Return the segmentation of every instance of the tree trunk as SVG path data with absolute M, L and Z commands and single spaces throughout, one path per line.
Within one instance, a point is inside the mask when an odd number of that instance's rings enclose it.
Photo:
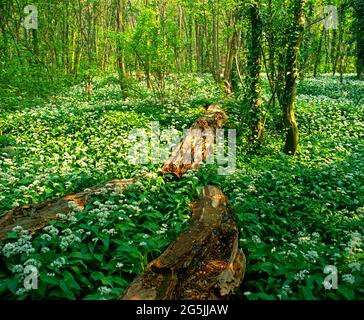
M 219 31 L 218 6 L 218 0 L 213 0 L 213 73 L 217 82 L 221 81 L 220 73 L 219 52 Z
M 123 190 L 135 181 L 135 179 L 120 180 L 116 179 L 99 186 L 88 189 L 76 194 L 70 194 L 58 199 L 47 201 L 40 204 L 32 204 L 12 209 L 0 217 L 0 241 L 7 239 L 7 233 L 11 231 L 16 226 L 21 226 L 25 229 L 30 231 L 30 235 L 34 233 L 48 225 L 49 221 L 57 219 L 57 214 L 68 214 L 72 209 L 68 206 L 71 203 L 83 210 L 92 196 L 94 194 L 105 188 L 111 190 Z
M 356 67 L 358 79 L 362 77 L 364 73 L 364 1 L 362 0 L 354 0 L 355 21 L 356 21 L 355 25 L 356 31 Z
M 180 235 L 176 241 L 170 245 L 162 255 L 147 266 L 142 274 L 134 280 L 125 292 L 121 295 L 120 299 L 127 300 L 209 300 L 226 299 L 234 293 L 240 286 L 244 277 L 246 266 L 246 260 L 243 252 L 238 248 L 239 234 L 231 212 L 228 207 L 228 200 L 221 190 L 213 186 L 203 187 L 202 199 L 192 205 L 192 219 L 188 230 Z
M 314 69 L 313 75 L 316 79 L 318 71 L 318 70 L 321 60 L 321 56 L 322 44 L 325 32 L 325 28 L 323 26 L 322 31 L 322 32 L 320 36 L 319 42 L 318 49 L 316 53 L 316 57 L 314 67 Z
M 294 108 L 294 103 L 296 95 L 298 72 L 298 58 L 301 45 L 303 40 L 304 30 L 304 10 L 305 0 L 295 0 L 292 6 L 294 18 L 290 28 L 290 34 L 286 57 L 286 65 L 285 88 L 282 101 L 283 117 L 286 133 L 286 140 L 284 150 L 287 154 L 295 155 L 297 150 L 299 137 L 298 132 L 298 128 L 295 117 Z
M 330 68 L 329 63 L 330 65 L 330 47 L 331 43 L 330 36 L 330 30 L 325 30 L 325 65 L 324 72 L 325 74 L 329 73 Z
M 76 194 L 70 194 L 58 199 L 48 201 L 38 204 L 33 204 L 15 208 L 7 212 L 0 217 L 0 240 L 5 239 L 8 232 L 18 224 L 33 233 L 47 225 L 49 220 L 55 220 L 57 213 L 67 214 L 70 210 L 68 207 L 69 202 L 73 202 L 83 209 L 86 205 L 88 200 L 92 194 L 105 188 L 112 190 L 120 189 L 123 190 L 137 179 L 130 179 L 122 180 L 116 179 L 99 186 L 97 186 Z M 217 128 L 222 128 L 227 119 L 227 115 L 217 106 L 210 106 L 205 115 L 196 121 L 195 125 L 190 130 L 201 128 L 212 131 Z M 162 174 L 174 173 L 179 177 L 190 169 L 198 166 L 198 163 L 192 164 L 182 167 L 179 166 L 173 167 L 173 161 L 179 162 L 180 161 L 172 156 L 167 164 L 163 166 Z M 207 158 L 209 153 L 213 148 L 214 140 L 208 140 L 205 145 L 205 152 Z M 186 137 L 185 141 L 190 139 Z M 185 144 L 182 142 L 180 146 Z
M 164 174 L 173 174 L 179 178 L 184 174 L 191 169 L 197 169 L 203 160 L 207 160 L 214 152 L 214 135 L 216 130 L 223 127 L 228 118 L 224 111 L 220 107 L 212 104 L 207 110 L 206 114 L 198 120 L 195 123 L 189 130 L 187 135 L 183 138 L 181 142 L 174 150 L 171 156 L 164 165 L 161 171 Z M 200 133 L 205 136 L 200 136 Z M 192 160 L 192 154 L 194 157 Z
M 341 23 L 339 26 L 339 38 L 336 51 L 335 53 L 335 57 L 333 63 L 333 75 L 334 77 L 337 71 L 337 66 L 340 61 L 341 61 L 342 51 L 343 33 L 343 29 Z
M 117 60 L 119 79 L 119 83 L 123 98 L 126 98 L 127 95 L 125 83 L 126 76 L 126 72 L 123 53 L 122 51 L 120 39 L 117 39 Z M 116 4 L 117 24 L 117 28 L 118 36 L 120 36 L 123 31 L 123 16 L 122 12 L 123 4 L 123 0 L 116 0 Z
M 73 32 L 72 42 L 72 46 L 71 63 L 71 72 L 75 74 L 76 74 L 75 64 L 76 52 L 76 32 Z
M 274 17 L 273 16 L 272 0 L 269 0 L 268 4 L 270 20 L 269 21 L 269 27 L 267 39 L 268 39 L 269 47 L 269 72 L 271 84 L 271 91 L 275 91 L 276 70 L 275 55 L 275 40 L 273 22 Z M 274 98 L 273 105 L 273 109 L 275 104 L 275 100 Z
M 251 106 L 250 115 L 250 124 L 251 134 L 250 141 L 253 143 L 260 141 L 263 135 L 262 102 L 262 96 L 261 79 L 260 77 L 261 67 L 262 43 L 263 27 L 260 15 L 258 4 L 255 4 L 250 7 L 249 13 L 251 26 L 251 45 L 249 57 L 250 89 L 250 102 Z
M 332 74 L 335 75 L 336 68 L 333 66 L 335 66 L 336 52 L 336 46 L 338 35 L 336 28 L 335 30 L 334 28 L 331 43 L 331 58 L 330 56 L 332 67 Z
M 229 42 L 229 44 L 227 50 L 227 56 L 225 65 L 224 76 L 224 80 L 228 82 L 229 83 L 231 83 L 232 75 L 232 71 L 233 67 L 234 59 L 236 55 L 237 49 L 238 33 L 236 27 L 236 19 L 234 16 L 234 29 L 233 34 Z

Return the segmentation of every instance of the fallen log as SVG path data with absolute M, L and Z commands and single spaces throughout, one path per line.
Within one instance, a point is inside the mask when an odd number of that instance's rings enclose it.
M 174 149 L 170 158 L 166 162 L 161 170 L 161 174 L 173 174 L 178 178 L 179 178 L 188 171 L 192 169 L 197 169 L 202 162 L 203 161 L 208 161 L 209 157 L 213 155 L 214 151 L 215 136 L 216 130 L 222 128 L 228 119 L 228 117 L 224 111 L 217 105 L 210 105 L 207 109 L 206 114 L 196 121 L 189 130 L 178 146 Z
M 63 197 L 37 204 L 32 204 L 14 208 L 0 216 L 0 241 L 6 239 L 8 232 L 17 225 L 21 226 L 32 234 L 46 226 L 49 221 L 57 219 L 57 214 L 66 214 L 70 212 L 69 203 L 74 203 L 82 209 L 86 206 L 88 197 L 98 190 L 106 187 L 108 188 L 123 187 L 135 181 L 137 179 L 130 179 L 126 180 L 113 180 L 102 186 L 97 186 L 76 194 L 70 194 Z M 221 128 L 227 120 L 226 114 L 221 110 L 219 106 L 212 105 L 207 108 L 206 114 L 196 121 L 190 130 L 198 129 L 197 128 L 210 130 L 212 134 L 216 128 Z M 199 163 L 196 162 L 189 165 L 177 164 L 176 166 L 172 163 L 165 165 L 162 170 L 162 174 L 173 173 L 179 177 L 190 169 L 197 168 Z M 210 153 L 213 152 L 214 139 L 208 139 L 202 147 L 202 140 L 199 146 L 200 149 L 205 148 L 206 159 Z M 177 161 L 172 153 L 172 162 Z M 182 155 L 187 155 L 187 149 Z M 190 141 L 191 139 L 187 137 L 185 140 Z
M 120 297 L 121 300 L 210 300 L 227 299 L 238 289 L 242 282 L 245 272 L 246 262 L 244 254 L 238 247 L 238 231 L 231 212 L 228 207 L 228 200 L 221 190 L 213 186 L 208 186 L 203 189 L 202 199 L 192 204 L 192 218 L 188 230 L 180 235 L 176 241 L 170 245 L 162 255 L 147 266 L 142 275 L 137 277 Z
M 129 185 L 133 183 L 135 179 L 120 180 L 116 179 L 108 182 L 100 186 L 90 188 L 75 194 L 69 194 L 63 197 L 38 204 L 31 204 L 18 207 L 6 212 L 3 216 L 0 217 L 0 241 L 7 239 L 7 233 L 17 226 L 20 226 L 29 231 L 30 234 L 33 234 L 37 231 L 47 226 L 48 222 L 52 220 L 56 220 L 58 213 L 67 214 L 73 210 L 73 207 L 77 206 L 80 210 L 84 209 L 92 195 L 104 189 L 112 191 L 119 189 L 120 190 L 124 190 Z
M 208 186 L 203 189 L 202 198 L 191 205 L 192 217 L 189 229 L 183 233 L 179 237 L 162 255 L 147 266 L 143 274 L 136 278 L 120 298 L 125 300 L 138 299 L 155 300 L 164 299 L 193 300 L 226 299 L 230 297 L 242 283 L 245 274 L 246 262 L 244 254 L 238 247 L 238 231 L 232 214 L 228 207 L 228 200 L 221 190 L 213 186 Z M 0 241 L 7 239 L 7 233 L 17 226 L 21 226 L 32 234 L 45 227 L 49 221 L 57 219 L 57 213 L 67 214 L 73 210 L 76 205 L 80 211 L 84 209 L 92 195 L 104 189 L 113 190 L 123 190 L 137 179 L 127 180 L 113 180 L 103 185 L 91 188 L 79 193 L 69 195 L 39 204 L 32 204 L 12 209 L 0 217 Z M 197 120 L 161 170 L 162 174 L 172 173 L 179 178 L 190 169 L 196 169 L 203 160 L 207 160 L 214 152 L 214 138 L 216 130 L 223 127 L 228 118 L 226 114 L 216 105 L 211 105 L 204 116 Z M 193 154 L 193 161 L 185 161 Z M 206 136 L 202 140 L 199 132 Z

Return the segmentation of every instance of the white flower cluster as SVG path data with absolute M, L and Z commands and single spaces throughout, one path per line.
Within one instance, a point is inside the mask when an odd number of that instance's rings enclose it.
M 117 231 L 116 230 L 112 228 L 113 229 L 103 229 L 102 232 L 103 233 L 110 235 L 116 235 L 117 233 Z
M 363 266 L 362 264 L 356 262 L 352 262 L 354 263 L 351 263 L 348 265 L 349 267 L 353 272 L 356 271 L 360 272 Z
M 19 254 L 24 253 L 29 256 L 31 254 L 35 252 L 35 250 L 32 245 L 31 240 L 31 236 L 29 235 L 22 235 L 16 242 L 12 243 L 7 243 L 3 246 L 2 251 L 3 255 L 7 258 L 9 258 L 15 255 Z
M 24 230 L 23 227 L 19 226 L 17 226 L 13 228 L 12 231 L 14 232 L 20 237 L 24 236 L 29 234 L 29 231 L 28 230 Z
M 11 270 L 13 273 L 17 273 L 22 274 L 24 270 L 24 267 L 22 265 L 18 264 L 19 265 L 14 265 Z
M 48 234 L 44 234 L 39 237 L 42 239 L 42 240 L 47 242 L 51 240 L 53 238 Z
M 54 237 L 58 236 L 59 232 L 54 226 L 48 226 L 42 229 L 44 230 L 44 231 L 48 233 L 50 233 L 48 234 Z
M 126 204 L 125 203 L 124 208 L 131 210 L 129 211 L 135 212 L 138 216 L 139 212 L 140 214 L 142 210 L 141 209 L 138 205 L 139 204 L 130 205 Z
M 64 236 L 60 236 L 60 247 L 62 251 L 64 251 L 66 250 L 74 244 L 77 243 L 81 243 L 81 238 L 73 233 L 71 229 L 66 229 L 61 233 L 65 234 Z
M 302 270 L 298 272 L 294 277 L 294 279 L 298 281 L 302 281 L 306 278 L 306 274 L 309 274 L 309 271 L 307 270 Z
M 166 224 L 162 224 L 162 228 L 161 226 L 160 230 L 156 231 L 156 234 L 160 235 L 165 233 L 169 230 L 167 229 L 168 225 Z
M 109 295 L 112 291 L 113 290 L 105 286 L 101 286 L 103 287 L 99 287 L 98 290 L 99 291 L 101 296 L 100 300 L 105 300 L 104 296 L 105 296 Z
M 19 264 L 12 267 L 11 270 L 13 274 L 17 274 L 22 279 L 26 278 L 24 277 L 28 274 L 24 273 L 25 269 L 26 266 L 30 266 L 34 267 L 38 269 L 42 266 L 41 262 L 35 259 L 28 259 L 24 264 L 24 265 Z M 26 291 L 22 292 L 19 295 L 23 294 Z
M 292 294 L 293 293 L 290 286 L 286 284 L 287 285 L 283 285 L 282 288 L 282 292 L 286 295 Z
M 260 238 L 258 237 L 260 236 L 255 235 L 253 236 L 252 237 L 252 241 L 257 244 L 260 244 L 262 242 Z
M 317 232 L 313 232 L 312 235 L 312 237 L 316 240 L 320 239 L 320 234 Z
M 312 246 L 318 245 L 317 244 L 320 238 L 320 234 L 316 232 L 315 232 L 310 235 L 308 235 L 303 232 L 298 232 L 297 237 L 298 235 L 298 243 L 301 244 L 309 244 Z
M 362 238 L 360 233 L 356 232 L 355 232 L 351 234 L 351 238 L 345 250 L 349 255 L 355 255 L 355 254 L 363 251 L 361 247 L 362 247 Z
M 289 249 L 286 253 L 287 258 L 288 257 L 293 256 L 291 257 L 297 258 L 298 256 L 296 253 L 290 250 Z
M 68 204 L 68 208 L 72 209 L 74 213 L 75 212 L 79 212 L 82 211 L 82 207 L 78 205 L 78 204 L 73 201 L 69 201 Z
M 68 214 L 57 213 L 56 215 L 57 219 L 62 220 L 65 222 L 70 222 L 72 224 L 77 222 L 77 218 L 75 217 L 74 212 L 70 211 L 72 212 L 66 213 Z
M 355 277 L 353 275 L 349 274 L 344 274 L 342 277 L 343 281 L 347 283 L 348 284 L 354 284 L 355 282 Z
M 45 253 L 44 254 L 49 252 L 51 250 L 47 247 L 42 247 L 41 249 L 41 253 Z
M 256 193 L 257 191 L 257 190 L 254 184 L 252 183 L 251 183 L 248 185 L 247 192 L 252 193 Z
M 51 263 L 50 266 L 59 269 L 65 265 L 67 264 L 65 263 L 67 263 L 65 258 L 63 257 L 59 257 L 61 258 L 58 258 Z
M 112 211 L 118 210 L 118 206 L 113 203 L 114 202 L 108 201 L 107 201 L 103 204 L 96 200 L 93 204 L 98 207 L 89 211 L 88 215 L 94 215 L 97 221 L 95 222 L 102 226 L 106 225 L 108 223 L 108 219 L 110 216 Z M 89 224 L 91 225 L 94 221 L 90 221 Z
M 39 260 L 38 260 L 31 258 L 32 259 L 28 259 L 24 264 L 26 266 L 30 265 L 31 266 L 35 266 L 33 267 L 40 268 L 42 264 Z
M 319 257 L 318 253 L 316 253 L 318 252 L 313 250 L 311 251 L 306 252 L 308 253 L 304 253 L 304 258 L 308 261 L 312 263 L 316 263 L 316 262 Z
M 15 294 L 19 296 L 31 290 L 32 289 L 21 288 L 17 290 Z

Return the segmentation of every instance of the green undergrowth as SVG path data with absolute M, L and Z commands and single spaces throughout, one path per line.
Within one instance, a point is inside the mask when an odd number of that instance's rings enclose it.
M 150 128 L 150 121 L 159 121 L 161 129 L 174 128 L 181 131 L 191 125 L 203 112 L 203 106 L 209 101 L 220 101 L 223 95 L 210 76 L 191 76 L 170 80 L 168 94 L 161 100 L 146 94 L 121 100 L 118 86 L 109 79 L 98 79 L 93 98 L 83 96 L 81 85 L 36 106 L 21 106 L 0 114 L 0 213 L 19 205 L 35 203 L 84 189 L 114 178 L 129 178 L 145 173 L 145 178 L 139 180 L 123 193 L 102 190 L 91 199 L 88 206 L 81 211 L 75 206 L 69 215 L 62 215 L 33 237 L 17 227 L 0 246 L 0 295 L 2 299 L 115 299 L 152 259 L 156 258 L 186 227 L 190 218 L 189 203 L 198 198 L 204 185 L 216 184 L 228 195 L 240 232 L 240 245 L 247 257 L 247 274 L 235 299 L 364 299 L 364 268 L 364 219 L 363 110 L 364 82 L 347 77 L 342 86 L 334 76 L 306 80 L 300 84 L 297 99 L 297 116 L 300 128 L 300 148 L 296 158 L 282 154 L 283 136 L 277 129 L 279 111 L 273 110 L 268 117 L 265 138 L 261 148 L 255 152 L 247 151 L 242 141 L 237 148 L 237 171 L 232 176 L 217 176 L 217 166 L 204 165 L 197 171 L 192 171 L 178 181 L 172 179 L 167 182 L 157 174 L 160 165 L 131 165 L 127 159 L 129 147 L 128 134 L 135 128 Z M 231 117 L 226 127 L 241 131 L 245 123 L 242 100 L 229 100 L 223 105 Z M 38 290 L 24 290 L 25 269 L 29 264 L 39 269 Z M 322 282 L 328 275 L 324 271 L 328 265 L 337 268 L 338 289 L 326 290 Z

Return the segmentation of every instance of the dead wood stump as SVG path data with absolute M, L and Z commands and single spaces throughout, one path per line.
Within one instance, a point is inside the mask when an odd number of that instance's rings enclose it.
M 124 190 L 129 185 L 135 181 L 135 179 L 120 180 L 116 179 L 99 186 L 93 187 L 85 190 L 79 193 L 66 195 L 64 197 L 48 201 L 38 204 L 31 204 L 15 208 L 7 212 L 2 216 L 0 218 L 0 241 L 7 239 L 7 233 L 12 230 L 16 226 L 20 226 L 27 230 L 32 234 L 46 226 L 50 220 L 56 220 L 59 213 L 66 214 L 72 211 L 71 205 L 76 206 L 81 210 L 83 210 L 87 204 L 90 197 L 95 193 L 103 189 L 112 190 L 117 190 L 115 189 Z
M 174 149 L 171 156 L 164 165 L 161 171 L 162 174 L 174 174 L 178 179 L 189 170 L 198 168 L 202 161 L 207 161 L 212 154 L 213 156 L 214 150 L 215 137 L 216 129 L 222 128 L 228 119 L 228 117 L 224 111 L 217 105 L 210 105 L 207 109 L 206 114 L 196 121 L 188 131 L 186 136 L 182 140 L 178 146 Z
M 176 241 L 170 245 L 162 255 L 148 265 L 142 275 L 136 278 L 120 298 L 124 300 L 207 300 L 226 299 L 238 289 L 242 282 L 245 272 L 246 262 L 244 254 L 238 247 L 238 230 L 231 212 L 228 207 L 228 200 L 221 190 L 213 186 L 206 186 L 203 190 L 202 198 L 191 205 L 193 214 L 188 230 L 180 235 Z

